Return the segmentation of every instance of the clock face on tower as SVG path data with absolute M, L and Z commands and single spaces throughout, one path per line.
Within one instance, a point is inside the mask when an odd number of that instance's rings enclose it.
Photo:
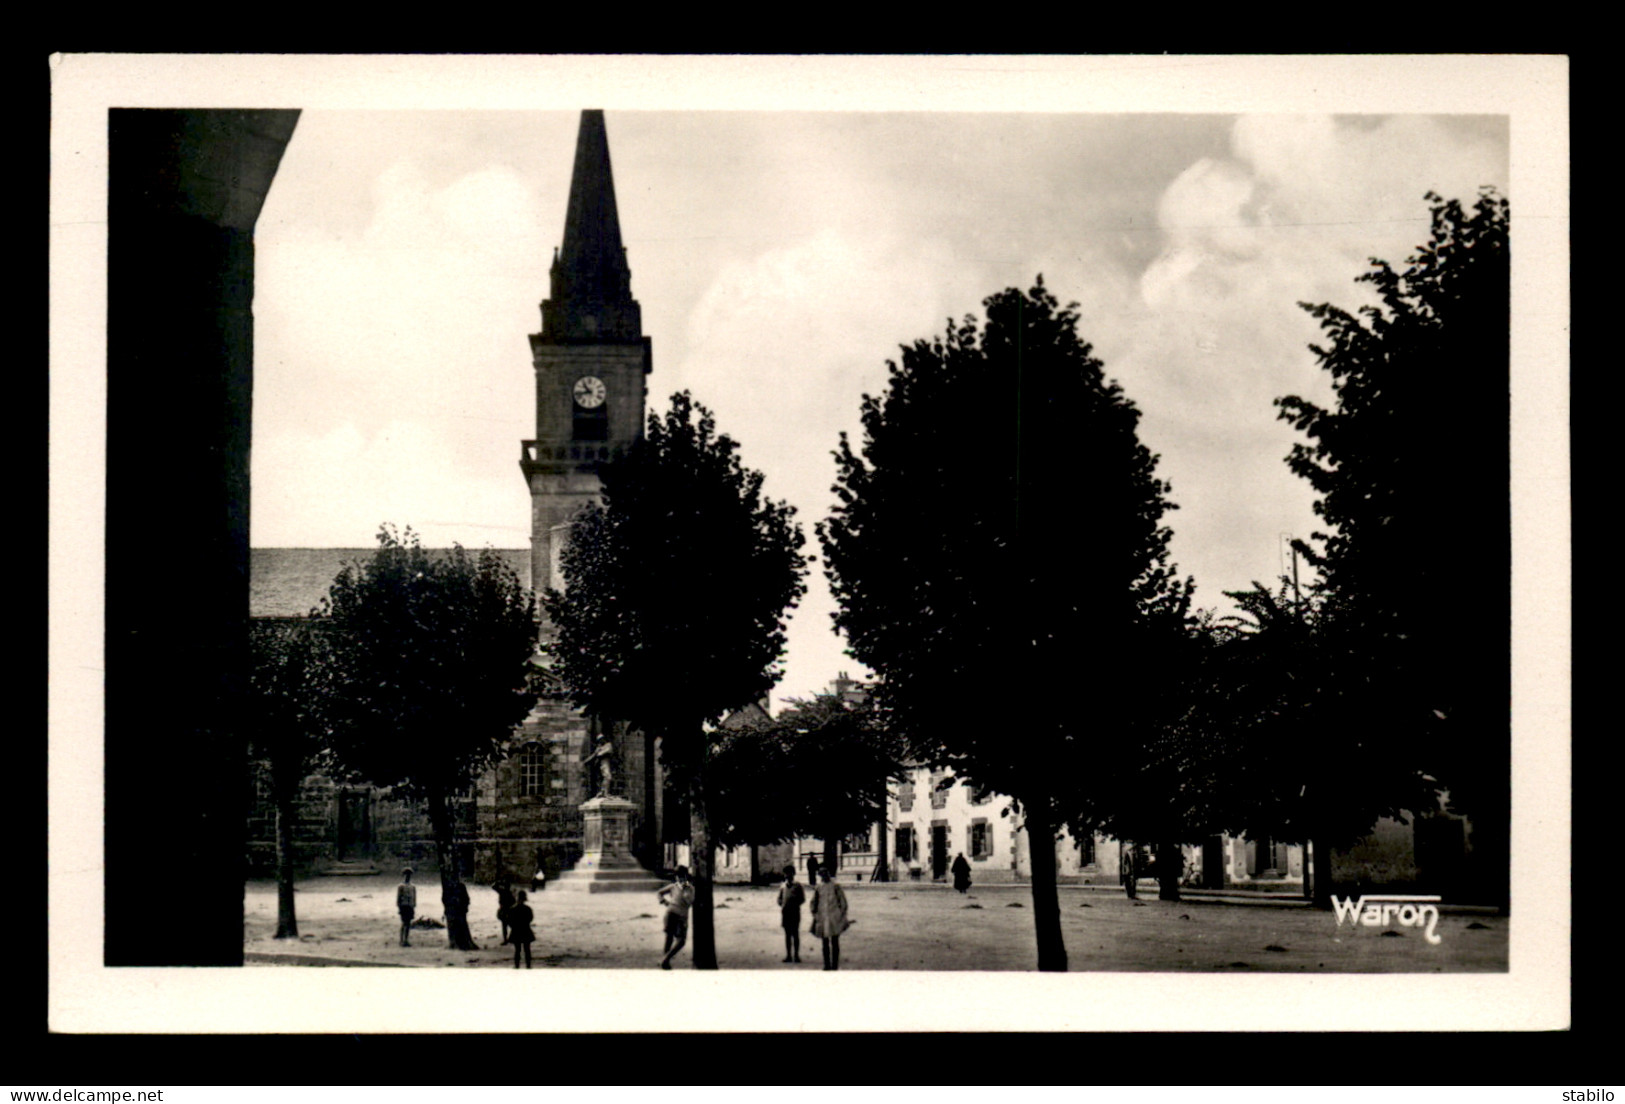
M 606 395 L 605 385 L 599 378 L 592 376 L 584 376 L 575 382 L 572 392 L 575 403 L 583 409 L 596 409 L 604 403 Z

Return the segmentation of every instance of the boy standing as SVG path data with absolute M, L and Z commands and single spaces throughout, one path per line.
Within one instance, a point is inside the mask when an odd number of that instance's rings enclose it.
M 799 962 L 799 927 L 802 905 L 805 899 L 804 889 L 796 880 L 796 870 L 794 864 L 787 864 L 783 869 L 784 880 L 778 892 L 778 903 L 781 909 L 781 918 L 784 931 L 786 950 L 785 963 Z
M 416 887 L 410 883 L 414 872 L 409 867 L 402 871 L 403 882 L 397 888 L 397 904 L 401 919 L 400 946 L 410 946 L 409 935 L 415 911 L 416 899 Z
M 656 897 L 666 908 L 664 924 L 665 936 L 665 950 L 659 967 L 669 971 L 672 959 L 686 943 L 689 910 L 694 900 L 695 892 L 689 881 L 689 873 L 686 866 L 678 866 L 676 873 L 676 882 L 661 888 Z
M 825 970 L 839 970 L 839 936 L 853 924 L 848 915 L 848 903 L 843 890 L 831 880 L 831 870 L 827 867 L 820 867 L 820 884 L 815 887 L 811 905 L 812 919 L 811 932 L 821 938 Z

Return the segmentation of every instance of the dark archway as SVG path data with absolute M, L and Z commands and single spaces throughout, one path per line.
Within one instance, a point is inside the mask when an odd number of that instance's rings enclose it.
M 246 748 L 236 722 L 245 686 L 248 611 L 249 457 L 252 398 L 254 226 L 300 112 L 293 110 L 111 109 L 109 117 L 105 642 L 105 963 L 110 966 L 241 965 Z

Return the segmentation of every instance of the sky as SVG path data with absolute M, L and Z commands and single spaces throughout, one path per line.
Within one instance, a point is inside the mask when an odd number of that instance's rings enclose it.
M 1282 394 L 1330 400 L 1329 384 L 1308 348 L 1318 331 L 1298 302 L 1368 303 L 1369 289 L 1354 282 L 1374 256 L 1400 263 L 1428 234 L 1426 191 L 1471 200 L 1485 184 L 1507 193 L 1509 129 L 1505 116 L 606 111 L 606 122 L 624 242 L 653 355 L 651 410 L 685 388 L 713 410 L 771 496 L 794 504 L 815 555 L 814 524 L 829 512 L 838 434 L 858 434 L 861 396 L 881 391 L 898 346 L 936 335 L 999 289 L 1043 281 L 1060 300 L 1080 304 L 1080 333 L 1142 412 L 1141 435 L 1172 487 L 1172 560 L 1197 582 L 1197 606 L 1230 609 L 1224 593 L 1282 574 L 1282 533 L 1305 536 L 1315 528 L 1310 489 L 1283 464 L 1295 436 L 1271 405 Z M 529 496 L 517 463 L 520 441 L 535 434 L 528 334 L 537 332 L 552 251 L 561 239 L 578 112 L 304 110 L 257 225 L 252 541 L 255 547 L 367 547 L 383 521 L 415 528 L 429 546 L 528 547 Z M 832 602 L 818 567 L 794 617 L 779 699 L 818 692 L 839 672 L 864 673 L 831 629 Z

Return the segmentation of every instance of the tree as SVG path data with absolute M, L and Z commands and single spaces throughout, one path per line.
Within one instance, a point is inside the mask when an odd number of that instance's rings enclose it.
M 480 771 L 506 753 L 512 731 L 537 701 L 532 676 L 536 639 L 534 602 L 511 568 L 489 547 L 472 557 L 460 545 L 440 555 L 424 550 L 410 527 L 402 535 L 386 524 L 378 535 L 379 548 L 368 560 L 347 564 L 332 584 L 322 612 L 331 625 L 335 748 L 343 765 L 370 782 L 425 800 L 433 829 L 450 945 L 474 950 L 466 919 L 468 893 L 461 880 L 450 800 L 471 786 Z
M 251 753 L 264 763 L 275 812 L 278 895 L 277 938 L 298 938 L 294 886 L 295 860 L 294 843 L 295 803 L 304 778 L 327 762 L 330 725 L 330 651 L 322 623 L 314 620 L 268 619 L 251 622 L 249 688 L 246 722 Z
M 834 870 L 841 838 L 867 831 L 885 815 L 891 782 L 902 778 L 902 747 L 887 731 L 872 704 L 848 702 L 835 695 L 819 695 L 810 699 L 796 699 L 778 717 L 730 732 L 714 745 L 707 778 L 712 830 L 718 842 L 729 845 L 774 843 L 810 834 L 824 839 L 826 860 Z
M 1083 825 L 1108 832 L 1132 847 L 1135 840 L 1152 843 L 1160 899 L 1178 901 L 1184 866 L 1182 843 L 1219 830 L 1230 793 L 1225 787 L 1232 750 L 1203 708 L 1206 693 L 1223 684 L 1220 645 L 1232 631 L 1211 611 L 1202 610 L 1187 619 L 1155 618 L 1141 635 L 1139 663 L 1155 673 L 1161 688 L 1122 720 L 1121 736 L 1098 756 L 1094 768 L 1098 781 L 1081 818 Z
M 1062 823 L 1081 824 L 1110 810 L 1116 798 L 1102 779 L 1122 776 L 1122 763 L 1134 759 L 1136 713 L 1158 681 L 1147 661 L 1159 636 L 1183 625 L 1191 587 L 1167 563 L 1167 484 L 1155 477 L 1156 457 L 1137 440 L 1138 412 L 1077 333 L 1075 304 L 1062 309 L 1040 280 L 1027 292 L 1009 288 L 985 300 L 986 323 L 967 317 L 941 337 L 902 348 L 901 362 L 890 362 L 887 392 L 863 398 L 861 452 L 843 434 L 837 454 L 837 507 L 819 529 L 840 627 L 854 655 L 883 676 L 877 693 L 914 759 L 953 767 L 965 779 L 1009 795 L 1019 804 L 1029 840 L 1039 970 L 1065 970 L 1053 844 Z M 966 717 L 963 698 L 970 687 L 981 687 L 1002 712 L 995 723 Z
M 1298 546 L 1319 573 L 1322 661 L 1317 729 L 1345 748 L 1402 761 L 1410 771 L 1404 800 L 1431 801 L 1414 791 L 1443 788 L 1453 807 L 1474 817 L 1474 852 L 1498 873 L 1491 889 L 1504 900 L 1510 795 L 1510 591 L 1509 218 L 1507 201 L 1485 188 L 1470 211 L 1430 192 L 1431 237 L 1399 271 L 1380 259 L 1357 281 L 1373 285 L 1380 303 L 1351 313 L 1327 304 L 1300 304 L 1318 320 L 1328 340 L 1311 348 L 1330 377 L 1337 401 L 1330 409 L 1294 395 L 1277 399 L 1279 415 L 1310 440 L 1295 444 L 1286 462 L 1320 495 L 1314 507 L 1328 528 Z M 1365 818 L 1351 811 L 1344 828 Z
M 645 437 L 601 469 L 602 503 L 588 506 L 577 516 L 561 561 L 565 590 L 547 592 L 543 601 L 557 637 L 548 644 L 554 670 L 575 706 L 656 737 L 670 783 L 689 805 L 691 862 L 695 890 L 692 953 L 695 968 L 716 969 L 712 900 L 713 837 L 709 826 L 706 777 L 713 748 L 725 735 L 707 729 L 730 711 L 760 699 L 778 680 L 788 612 L 804 593 L 803 535 L 788 504 L 761 498 L 762 475 L 741 465 L 736 441 L 718 433 L 712 414 L 685 392 L 674 395 L 667 415 L 651 414 Z
M 1274 594 L 1256 582 L 1250 591 L 1226 592 L 1242 613 L 1229 619 L 1194 694 L 1197 723 L 1214 737 L 1223 759 L 1215 764 L 1216 792 L 1223 796 L 1213 815 L 1218 828 L 1310 843 L 1313 866 L 1308 878 L 1318 904 L 1329 909 L 1332 886 L 1330 851 L 1351 844 L 1383 816 L 1400 816 L 1424 806 L 1436 796 L 1401 742 L 1370 726 L 1371 716 L 1354 712 L 1369 696 L 1370 666 L 1327 631 L 1325 596 L 1312 592 L 1308 599 L 1290 598 L 1285 584 Z

